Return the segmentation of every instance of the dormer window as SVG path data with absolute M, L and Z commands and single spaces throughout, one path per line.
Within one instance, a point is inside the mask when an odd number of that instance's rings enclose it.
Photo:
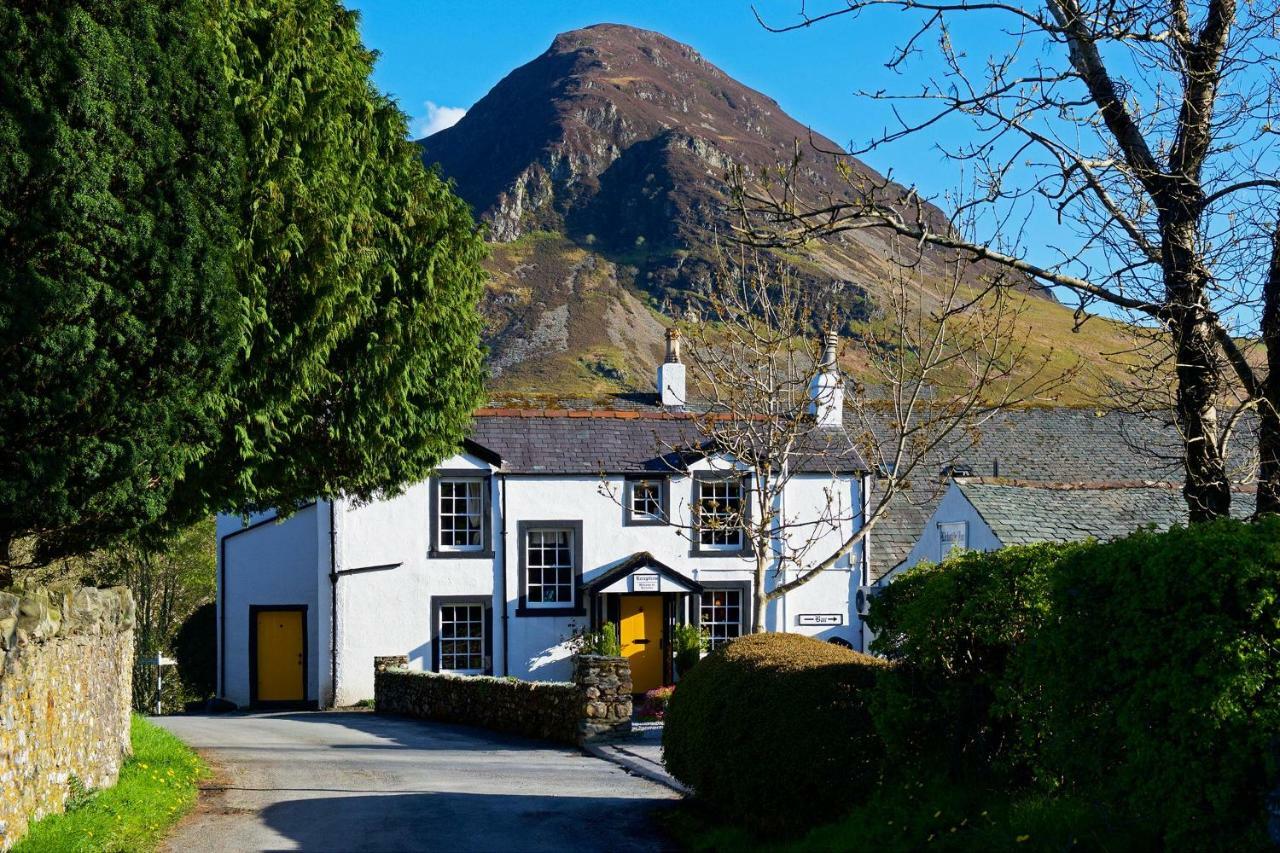
M 668 523 L 668 481 L 662 477 L 629 477 L 626 481 L 624 508 L 625 512 L 625 523 L 630 526 L 649 525 L 664 525 Z
M 491 535 L 489 528 L 489 476 L 472 471 L 440 471 L 431 479 L 431 556 L 440 558 L 455 557 L 481 557 L 492 556 Z

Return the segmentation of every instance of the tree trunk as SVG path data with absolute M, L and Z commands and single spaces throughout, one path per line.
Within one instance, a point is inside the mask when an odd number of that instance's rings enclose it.
M 1268 277 L 1264 287 L 1262 312 L 1260 326 L 1267 364 L 1267 374 L 1261 385 L 1261 398 L 1258 405 L 1259 413 L 1259 480 L 1257 488 L 1257 513 L 1280 513 L 1280 221 L 1278 221 L 1272 240 L 1272 249 Z
M 767 559 L 761 548 L 756 548 L 753 593 L 753 616 L 752 629 L 753 633 L 766 633 L 766 628 L 765 624 L 769 599 L 765 586 L 765 581 L 767 573 Z
M 1197 204 L 1196 200 L 1182 197 L 1164 207 L 1162 234 L 1168 327 L 1174 344 L 1177 381 L 1175 413 L 1185 447 L 1185 478 L 1183 491 L 1192 523 L 1229 515 L 1231 492 L 1219 436 L 1217 403 L 1223 384 L 1213 327 L 1208 316 L 1207 290 L 1208 276 L 1196 250 L 1196 216 L 1190 212 Z

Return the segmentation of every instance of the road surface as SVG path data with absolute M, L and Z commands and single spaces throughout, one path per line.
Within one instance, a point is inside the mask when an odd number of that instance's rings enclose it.
M 661 814 L 678 796 L 666 787 L 629 775 L 617 766 L 570 749 L 464 727 L 351 712 L 256 715 L 178 716 L 155 719 L 215 763 L 219 776 L 168 842 L 172 851 L 304 850 L 308 851 L 549 850 L 653 851 L 672 847 L 661 828 Z

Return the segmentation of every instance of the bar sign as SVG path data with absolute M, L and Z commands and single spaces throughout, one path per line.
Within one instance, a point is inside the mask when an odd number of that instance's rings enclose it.
M 802 626 L 836 626 L 844 624 L 844 618 L 843 614 L 834 613 L 828 614 L 811 614 L 798 614 L 798 624 Z

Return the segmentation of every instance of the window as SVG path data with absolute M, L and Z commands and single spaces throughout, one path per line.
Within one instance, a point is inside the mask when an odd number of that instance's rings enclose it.
M 695 479 L 695 496 L 694 507 L 697 530 L 697 546 L 700 551 L 741 551 L 744 547 L 744 533 L 743 529 L 744 511 L 743 480 L 739 478 L 717 478 Z
M 741 632 L 742 622 L 743 593 L 742 589 L 714 589 L 704 591 L 701 595 L 701 603 L 699 624 L 712 649 L 716 648 L 739 636 Z
M 575 531 L 567 528 L 533 528 L 525 532 L 526 597 L 529 605 L 572 605 L 574 600 L 575 562 Z
M 475 470 L 439 471 L 431 480 L 431 532 L 430 555 L 434 557 L 466 557 L 475 558 L 492 556 L 489 508 L 490 477 L 478 475 Z
M 462 603 L 458 604 L 441 604 L 438 609 L 438 646 L 437 671 L 461 674 L 484 674 L 488 668 L 486 657 L 487 628 L 486 607 L 479 603 Z
M 938 528 L 940 543 L 940 557 L 944 559 L 953 551 L 967 549 L 967 522 L 962 521 L 958 522 L 938 522 Z
M 667 523 L 668 515 L 668 484 L 665 478 L 635 478 L 627 480 L 625 496 L 625 524 L 630 525 L 662 525 Z

